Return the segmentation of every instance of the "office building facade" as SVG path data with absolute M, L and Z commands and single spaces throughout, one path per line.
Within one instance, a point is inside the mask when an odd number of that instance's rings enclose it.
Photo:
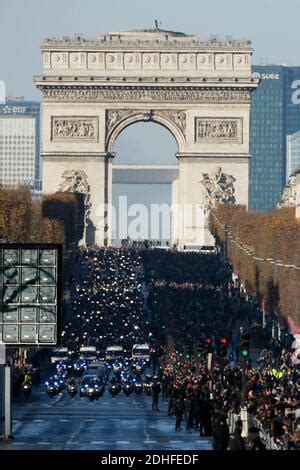
M 40 179 L 40 103 L 33 101 L 26 101 L 21 98 L 12 98 L 6 100 L 5 104 L 0 105 L 0 184 L 8 185 L 13 187 L 24 184 L 31 188 L 36 185 L 36 181 Z
M 299 148 L 296 134 L 300 131 L 300 67 L 289 67 L 288 66 L 253 66 L 252 70 L 255 75 L 260 76 L 261 82 L 258 89 L 254 91 L 250 119 L 250 151 L 252 156 L 249 169 L 249 208 L 264 211 L 276 207 L 289 176 L 294 170 L 300 157 L 297 152 Z

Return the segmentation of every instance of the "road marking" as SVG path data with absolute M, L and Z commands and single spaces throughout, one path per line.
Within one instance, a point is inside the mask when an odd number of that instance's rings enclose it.
M 25 442 L 13 442 L 12 445 L 25 445 Z
M 130 441 L 116 441 L 117 444 L 130 444 Z
M 13 433 L 14 433 L 22 426 L 23 422 L 21 421 L 17 422 L 15 423 L 17 424 L 13 424 Z
M 51 443 L 50 442 L 46 442 L 45 440 L 45 442 L 41 441 L 36 443 L 38 444 L 36 445 L 51 445 Z
M 64 396 L 61 394 L 59 394 L 55 400 L 51 402 L 51 404 L 52 406 L 59 402 L 62 398 Z
M 69 419 L 59 419 L 60 422 L 68 422 L 71 420 Z
M 143 442 L 147 444 L 153 443 L 157 443 L 157 441 L 155 440 L 144 440 Z
M 41 422 L 44 422 L 46 420 L 42 419 L 37 419 L 33 420 L 33 422 L 37 423 Z
M 79 445 L 79 441 L 73 441 L 71 442 L 67 442 L 67 445 Z
M 93 422 L 97 420 L 93 419 L 86 419 L 83 421 L 88 422 Z
M 170 440 L 169 443 L 183 443 L 183 440 Z
M 94 445 L 103 444 L 106 442 L 104 441 L 92 441 L 91 444 Z

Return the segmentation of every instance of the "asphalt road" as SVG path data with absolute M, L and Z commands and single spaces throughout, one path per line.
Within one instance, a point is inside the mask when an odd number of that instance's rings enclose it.
M 112 398 L 106 389 L 103 397 L 92 403 L 86 398 L 75 397 L 71 399 L 66 391 L 50 400 L 46 394 L 44 384 L 33 390 L 32 395 L 28 398 L 23 397 L 15 401 L 13 408 L 13 431 L 14 439 L 6 443 L 0 442 L 0 449 L 23 450 L 45 449 L 50 450 L 183 450 L 211 450 L 211 443 L 209 438 L 200 438 L 198 431 L 188 435 L 184 430 L 186 421 L 182 422 L 183 431 L 175 431 L 175 418 L 167 415 L 166 403 L 159 402 L 159 411 L 153 412 L 151 408 L 152 402 L 149 396 L 132 394 L 128 399 L 122 391 L 118 397 Z

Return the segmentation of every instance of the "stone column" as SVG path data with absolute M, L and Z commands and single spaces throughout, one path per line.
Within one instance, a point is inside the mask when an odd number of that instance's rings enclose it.
M 105 243 L 108 247 L 112 242 L 112 219 L 113 215 L 112 208 L 112 161 L 115 155 L 107 152 L 105 160 L 105 206 L 106 204 L 105 213 L 105 233 L 104 235 L 105 239 Z
M 173 246 L 174 244 L 178 245 L 179 239 L 179 215 L 178 198 L 179 184 L 179 180 L 178 178 L 174 180 L 173 181 L 171 185 L 171 209 L 172 207 L 171 216 L 171 245 Z
M 179 223 L 179 246 L 182 248 L 187 245 L 203 245 L 205 237 L 204 212 L 201 206 L 201 195 L 200 186 L 197 181 L 191 180 L 191 175 L 197 178 L 198 167 L 196 159 L 190 158 L 185 154 L 183 155 L 178 154 L 179 162 L 178 200 L 178 207 L 179 213 L 178 217 Z

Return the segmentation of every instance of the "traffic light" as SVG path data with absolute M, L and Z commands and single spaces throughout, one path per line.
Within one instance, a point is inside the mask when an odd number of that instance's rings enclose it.
M 187 359 L 191 359 L 192 354 L 193 352 L 191 346 L 187 346 L 184 348 L 185 352 L 185 358 Z
M 206 352 L 208 353 L 212 353 L 212 337 L 211 339 L 210 337 L 206 339 Z
M 250 351 L 250 338 L 248 334 L 244 334 L 241 336 L 240 343 L 240 353 L 243 358 L 245 358 L 249 357 Z
M 225 357 L 227 354 L 228 341 L 227 338 L 223 337 L 219 339 L 219 354 L 221 357 Z
M 203 357 L 204 354 L 203 347 L 202 343 L 199 342 L 194 345 L 194 356 L 197 361 L 198 358 L 198 360 L 202 357 Z

